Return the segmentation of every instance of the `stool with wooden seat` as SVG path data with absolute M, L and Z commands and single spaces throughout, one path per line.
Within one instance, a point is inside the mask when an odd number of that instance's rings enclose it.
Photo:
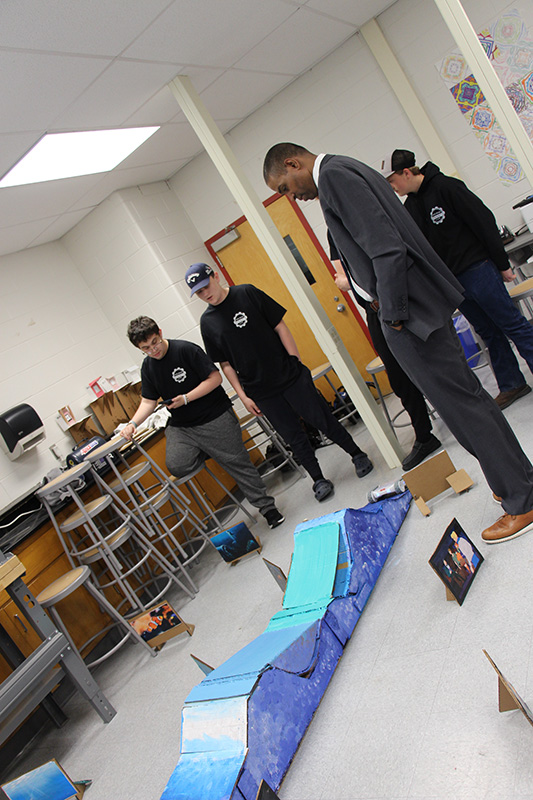
M 306 473 L 302 466 L 298 464 L 282 438 L 263 414 L 258 416 L 251 413 L 239 418 L 240 430 L 248 434 L 248 438 L 242 441 L 248 453 L 255 449 L 263 448 L 269 444 L 273 447 L 276 457 L 275 463 L 268 455 L 267 451 L 264 455 L 264 460 L 259 466 L 260 475 L 265 478 L 286 466 L 296 472 L 298 476 L 305 477 Z M 252 431 L 254 426 L 260 430 Z M 262 467 L 266 463 L 266 470 Z
M 506 283 L 507 289 L 514 303 L 518 305 L 523 301 L 530 314 L 533 315 L 533 309 L 529 300 L 533 295 L 533 277 L 532 277 L 513 285 Z
M 371 385 L 375 388 L 385 415 L 393 433 L 396 435 L 395 428 L 410 427 L 412 422 L 401 423 L 397 422 L 400 416 L 407 411 L 403 408 L 391 418 L 389 414 L 385 400 L 377 376 L 381 372 L 386 372 L 385 367 L 380 357 L 378 356 L 366 365 L 366 370 L 371 377 Z M 428 412 L 431 418 L 435 420 L 436 414 L 433 408 L 429 407 L 426 399 L 426 406 L 428 406 Z
M 41 591 L 37 598 L 37 600 L 43 608 L 48 609 L 50 614 L 58 629 L 62 631 L 69 641 L 75 653 L 86 649 L 97 637 L 101 636 L 111 628 L 117 626 L 121 628 L 123 635 L 121 639 L 102 655 L 87 664 L 88 668 L 93 668 L 113 654 L 129 639 L 141 644 L 153 657 L 157 653 L 151 648 L 107 599 L 103 593 L 97 589 L 92 580 L 91 569 L 87 566 L 81 566 L 70 570 Z M 115 621 L 110 625 L 104 628 L 83 644 L 78 650 L 74 644 L 55 606 L 61 601 L 66 599 L 82 585 L 95 599 L 99 605 Z
M 120 451 L 127 443 L 119 434 L 105 444 L 89 453 L 87 459 L 94 465 L 103 460 L 109 465 L 114 476 L 110 481 L 104 482 L 97 470 L 94 478 L 101 483 L 104 490 L 110 493 L 125 512 L 133 513 L 137 521 L 143 528 L 152 546 L 160 544 L 169 563 L 175 569 L 181 572 L 211 543 L 203 524 L 188 506 L 184 495 L 172 487 L 168 475 L 163 479 L 155 470 L 151 460 L 147 458 L 140 463 L 130 467 Z M 140 480 L 149 474 L 152 482 L 147 488 Z M 171 514 L 163 515 L 164 506 L 168 505 L 171 510 Z M 196 592 L 197 587 L 188 573 L 187 577 Z M 125 469 L 120 471 L 116 462 L 116 456 Z M 184 539 L 183 544 L 177 539 L 180 533 Z M 125 494 L 127 500 L 123 500 L 118 494 Z M 185 526 L 185 522 L 189 527 L 189 531 Z
M 390 417 L 381 389 L 377 375 L 381 372 L 385 372 L 385 367 L 381 358 L 378 356 L 366 365 L 366 371 L 371 377 L 371 383 L 377 392 L 382 408 L 390 427 L 395 435 L 396 435 L 393 422 Z
M 129 607 L 128 613 L 145 610 L 147 605 L 140 592 L 146 593 L 151 603 L 156 602 L 172 584 L 179 586 L 191 599 L 196 588 L 188 575 L 183 571 L 182 575 L 192 587 L 192 591 L 179 578 L 159 551 L 151 546 L 146 536 L 127 511 L 117 502 L 112 494 L 105 494 L 84 505 L 73 485 L 76 479 L 91 468 L 90 462 L 86 461 L 66 471 L 36 492 L 47 510 L 61 542 L 73 567 L 85 564 L 88 558 L 92 564 L 97 561 L 104 566 L 99 581 L 105 583 L 99 587 L 118 591 L 121 598 L 120 607 L 126 602 Z M 65 487 L 78 509 L 59 524 L 48 501 L 52 493 Z M 112 511 L 112 516 L 105 526 L 99 523 L 98 516 L 106 511 Z M 128 553 L 122 552 L 122 545 L 127 542 L 132 544 Z M 146 587 L 150 584 L 156 586 L 155 595 L 148 592 Z M 159 572 L 146 575 L 147 566 L 155 568 Z M 103 483 L 98 473 L 94 471 L 95 481 Z M 162 581 L 166 584 L 162 590 L 158 590 L 157 584 Z
M 338 389 L 333 383 L 329 375 L 330 372 L 334 372 L 332 365 L 328 362 L 325 363 L 311 370 L 311 375 L 314 382 L 323 377 L 327 382 L 335 394 L 338 406 L 333 412 L 340 422 L 350 420 L 358 414 L 357 409 L 348 404 Z

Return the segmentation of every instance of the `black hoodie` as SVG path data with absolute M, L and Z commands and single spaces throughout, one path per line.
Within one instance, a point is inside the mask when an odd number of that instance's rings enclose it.
M 453 273 L 457 276 L 473 264 L 490 258 L 501 272 L 508 269 L 510 265 L 500 237 L 494 215 L 475 194 L 470 191 L 462 181 L 442 174 L 437 166 L 431 162 L 427 162 L 421 169 L 424 178 L 417 192 L 409 193 L 404 205 L 436 251 Z

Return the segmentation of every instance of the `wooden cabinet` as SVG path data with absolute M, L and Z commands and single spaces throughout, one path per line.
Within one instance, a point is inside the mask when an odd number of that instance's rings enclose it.
M 35 596 L 54 580 L 71 569 L 70 564 L 51 521 L 47 521 L 34 534 L 12 549 L 25 567 L 24 581 Z M 110 620 L 87 591 L 82 587 L 56 606 L 75 644 L 79 646 L 105 626 Z M 25 656 L 34 650 L 40 640 L 5 591 L 0 593 L 0 622 Z M 224 492 L 206 473 L 200 473 L 194 480 L 210 505 L 214 508 L 220 507 L 226 499 Z M 155 434 L 144 446 L 159 466 L 167 473 L 165 465 L 165 437 L 162 431 Z M 209 467 L 231 492 L 235 487 L 235 481 L 217 464 L 209 459 Z M 100 494 L 99 489 L 93 484 L 83 491 L 83 501 L 87 502 Z M 70 504 L 55 515 L 60 523 L 76 509 Z M 4 679 L 11 670 L 0 656 L 0 680 Z M 144 458 L 138 453 L 133 455 L 127 460 L 131 466 Z M 192 497 L 184 486 L 183 491 L 191 497 L 191 508 L 203 516 Z M 149 486 L 154 477 L 148 474 L 141 479 Z M 168 504 L 161 509 L 163 515 L 172 513 Z M 255 451 L 255 463 L 263 457 Z

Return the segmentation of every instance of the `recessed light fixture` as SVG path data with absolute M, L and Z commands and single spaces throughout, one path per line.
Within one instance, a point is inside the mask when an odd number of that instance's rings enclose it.
M 120 163 L 158 130 L 159 126 L 151 127 L 45 134 L 34 146 L 0 181 L 0 188 L 55 180 L 110 171 Z

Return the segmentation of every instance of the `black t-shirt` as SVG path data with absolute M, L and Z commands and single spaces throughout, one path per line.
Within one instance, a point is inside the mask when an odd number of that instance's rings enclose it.
M 141 368 L 142 387 L 141 391 L 142 397 L 152 400 L 169 399 L 190 392 L 217 368 L 201 348 L 190 342 L 183 340 L 169 340 L 169 347 L 163 359 L 156 359 L 146 355 Z M 171 416 L 170 425 L 180 427 L 190 427 L 208 422 L 218 417 L 230 407 L 231 403 L 223 388 L 219 386 L 206 395 L 177 409 L 169 409 Z
M 253 285 L 245 284 L 231 287 L 227 296 L 221 304 L 208 307 L 201 317 L 200 327 L 207 353 L 216 362 L 228 361 L 235 370 L 244 389 L 251 398 L 257 400 L 274 396 L 294 383 L 300 375 L 302 366 L 297 357 L 288 354 L 274 328 L 281 322 L 286 310 L 272 298 Z

